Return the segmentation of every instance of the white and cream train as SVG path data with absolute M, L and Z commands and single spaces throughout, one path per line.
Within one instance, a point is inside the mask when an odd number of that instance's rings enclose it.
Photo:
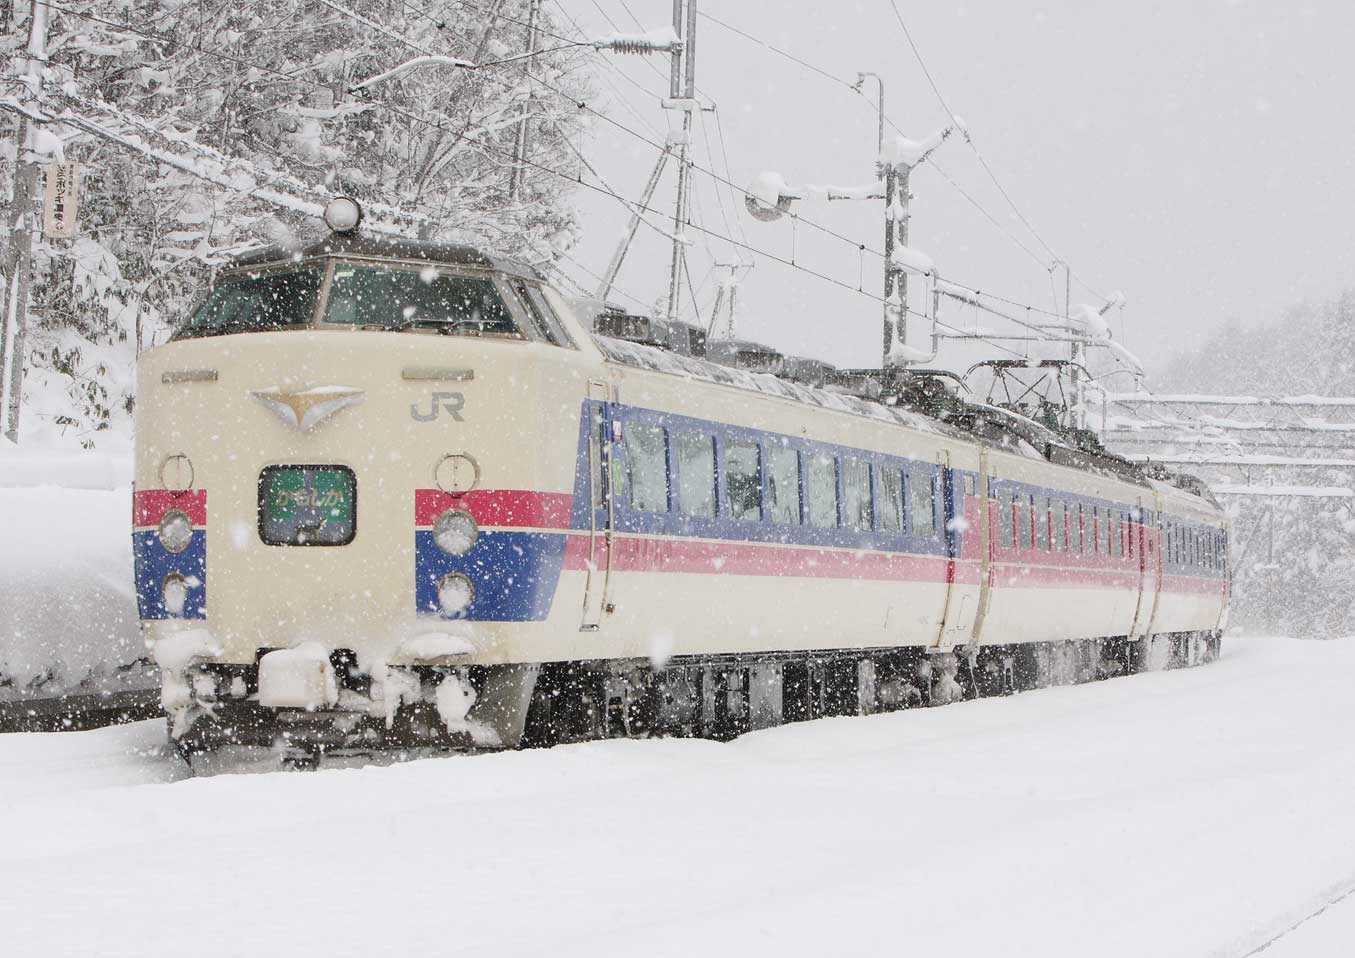
M 164 704 L 184 749 L 286 741 L 306 751 L 399 744 L 511 746 L 645 732 L 720 736 L 815 715 L 867 712 L 1202 660 L 1215 654 L 1229 599 L 1226 518 L 1199 493 L 1063 449 L 1060 456 L 1010 435 L 985 437 L 909 410 L 596 334 L 535 272 L 464 248 L 336 234 L 300 252 L 262 251 L 231 265 L 172 340 L 139 361 L 134 509 L 136 581 L 143 627 L 164 675 Z

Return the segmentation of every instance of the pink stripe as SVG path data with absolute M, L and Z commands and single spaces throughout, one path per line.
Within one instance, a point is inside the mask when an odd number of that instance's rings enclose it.
M 1065 588 L 1110 589 L 1138 592 L 1139 577 L 1137 570 L 1091 570 L 1043 565 L 1018 565 L 994 565 L 993 570 L 993 586 L 1000 588 Z
M 743 543 L 642 537 L 616 537 L 612 571 L 790 577 L 945 583 L 948 570 L 953 566 L 955 582 L 978 584 L 977 563 L 951 563 L 941 556 L 858 552 Z M 587 569 L 590 549 L 588 534 L 572 534 L 566 548 L 564 568 L 573 572 Z M 593 562 L 600 568 L 607 564 L 606 540 L 599 534 L 593 552 Z
M 158 525 L 166 512 L 176 508 L 186 513 L 195 527 L 204 526 L 206 522 L 206 490 L 198 489 L 182 491 L 159 489 L 134 490 L 133 497 L 133 527 L 138 528 Z
M 478 490 L 455 496 L 438 490 L 422 489 L 415 492 L 415 524 L 420 527 L 430 527 L 439 515 L 448 508 L 459 508 L 470 513 L 481 527 L 515 527 L 557 529 L 569 529 L 573 495 L 519 490 Z

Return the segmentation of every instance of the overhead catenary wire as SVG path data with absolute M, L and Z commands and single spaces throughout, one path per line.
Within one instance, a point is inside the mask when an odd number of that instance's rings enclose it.
M 48 6 L 58 11 L 146 38 L 193 50 L 202 54 L 294 82 L 328 90 L 328 86 L 290 73 L 265 66 L 253 61 L 214 49 L 182 41 L 163 33 L 150 31 L 83 11 L 73 9 L 56 2 L 49 2 Z M 880 251 L 836 232 L 798 214 L 795 221 L 822 231 L 858 249 L 882 259 L 884 255 Z M 590 109 L 594 114 L 657 149 L 666 149 L 666 144 L 660 144 L 629 128 L 612 118 Z M 734 189 L 740 189 L 731 180 L 694 163 L 695 169 Z M 721 141 L 723 157 L 728 168 L 727 151 L 724 146 L 723 128 L 717 110 L 716 115 L 717 133 Z M 580 103 L 558 88 L 542 80 L 554 92 L 575 103 L 580 109 L 589 109 L 586 103 Z M 457 4 L 483 10 L 483 6 L 470 0 L 454 0 Z M 544 35 L 573 43 L 569 38 L 543 30 Z M 993 298 L 1025 308 L 1025 304 L 984 293 Z M 501 18 L 509 22 L 527 24 L 501 13 Z M 745 238 L 742 246 L 747 249 L 755 249 Z M 329 2 L 331 6 L 340 11 L 345 10 L 341 5 Z M 438 124 L 433 124 L 445 132 L 454 132 Z M 377 103 L 377 99 L 367 96 L 367 102 Z M 395 105 L 380 101 L 391 109 Z M 435 122 L 420 118 L 420 122 L 431 123 Z M 474 144 L 483 147 L 482 142 Z M 414 49 L 422 50 L 415 44 Z
M 142 30 L 133 26 L 65 7 L 52 1 L 48 6 L 72 15 L 101 23 L 132 34 L 181 46 L 192 47 L 202 53 L 320 89 L 331 89 L 328 85 L 288 74 L 241 58 L 208 48 L 183 43 L 165 35 Z M 788 267 L 832 285 L 880 303 L 886 302 L 883 298 L 790 259 L 689 221 L 685 226 L 705 235 L 721 239 L 754 255 Z M 467 142 L 483 151 L 497 153 L 515 160 L 509 151 L 468 136 L 434 120 L 419 115 L 379 97 L 368 96 L 367 103 Z M 648 213 L 663 212 L 629 199 L 604 186 L 590 183 L 574 174 L 560 171 L 528 158 L 523 160 L 524 164 L 612 198 L 629 208 Z M 960 333 L 965 331 L 936 319 L 937 326 Z M 818 227 L 859 248 L 863 246 L 823 227 Z M 1019 358 L 1022 354 L 992 342 L 994 347 Z M 905 306 L 905 313 L 927 319 L 925 315 Z M 623 129 L 628 128 L 604 116 L 608 120 Z M 709 171 L 703 170 L 723 182 L 728 182 Z M 628 130 L 633 135 L 644 139 L 642 135 Z M 654 147 L 662 149 L 667 147 L 651 143 Z M 796 217 L 812 226 L 818 225 Z M 568 96 L 557 89 L 559 95 Z
M 1058 255 L 1039 233 L 1017 205 L 998 178 L 995 172 L 974 141 L 970 130 L 964 129 L 964 138 L 980 165 L 1015 215 L 1037 241 L 1056 262 L 1068 270 L 1070 277 L 1104 301 L 1109 298 L 1082 280 L 1071 270 L 1066 259 Z M 926 63 L 898 7 L 897 0 L 889 0 L 890 6 L 909 46 L 929 86 L 947 117 L 953 120 L 956 115 L 948 105 Z

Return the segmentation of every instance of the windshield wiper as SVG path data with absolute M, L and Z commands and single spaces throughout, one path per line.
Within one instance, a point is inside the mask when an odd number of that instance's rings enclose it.
M 467 320 L 439 319 L 416 317 L 415 318 L 403 319 L 384 324 L 384 328 L 393 331 L 404 331 L 416 328 L 428 328 L 437 330 L 441 334 L 448 335 L 460 331 Z

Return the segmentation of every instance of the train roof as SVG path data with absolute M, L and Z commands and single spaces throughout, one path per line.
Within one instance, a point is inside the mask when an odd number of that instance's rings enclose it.
M 770 374 L 735 367 L 649 345 L 596 334 L 592 337 L 607 359 L 622 365 L 720 384 L 946 436 L 955 440 L 976 444 L 1145 487 L 1153 487 L 1202 500 L 1217 509 L 1217 504 L 1202 483 L 1190 476 L 1152 469 L 1107 453 L 1075 448 L 1038 423 L 1001 408 L 971 403 L 963 404 L 967 414 L 954 423 L 903 404 L 883 402 L 835 390 L 831 385 L 812 386 Z
M 300 247 L 269 246 L 249 251 L 231 260 L 227 268 L 247 268 L 331 256 L 350 256 L 434 263 L 493 270 L 517 277 L 539 281 L 543 277 L 532 267 L 512 259 L 488 254 L 472 246 L 424 240 L 357 234 L 331 233 L 318 240 Z

